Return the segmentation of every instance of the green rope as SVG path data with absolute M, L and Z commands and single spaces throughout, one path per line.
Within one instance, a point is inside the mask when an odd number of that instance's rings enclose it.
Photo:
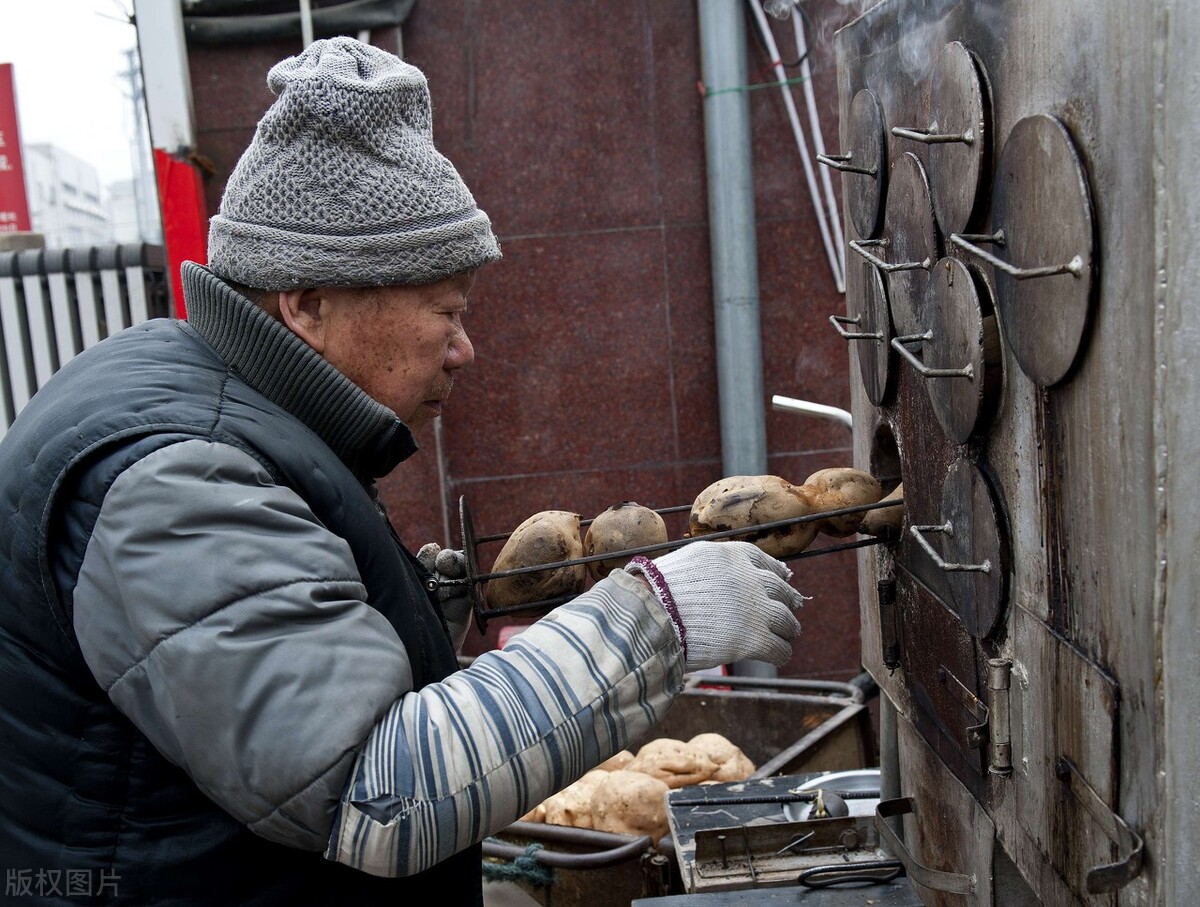
M 488 860 L 483 860 L 483 876 L 485 881 L 502 881 L 525 882 L 537 888 L 548 888 L 554 883 L 554 873 L 553 869 L 538 862 L 534 855 L 545 846 L 538 843 L 532 843 L 526 849 L 523 855 L 517 857 L 511 862 L 503 862 Z
M 731 92 L 746 92 L 764 88 L 787 86 L 799 84 L 809 80 L 802 77 L 797 77 L 785 80 L 761 83 L 755 83 L 747 85 L 737 86 L 714 90 L 705 89 L 705 97 L 710 97 L 721 94 Z

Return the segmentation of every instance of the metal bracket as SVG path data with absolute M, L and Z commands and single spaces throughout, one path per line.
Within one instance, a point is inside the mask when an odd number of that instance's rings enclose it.
M 1068 273 L 1077 278 L 1082 277 L 1084 265 L 1082 256 L 1076 255 L 1066 264 L 1027 268 L 1018 267 L 995 256 L 976 245 L 977 242 L 989 242 L 1004 246 L 1005 238 L 1003 229 L 991 234 L 950 234 L 950 242 L 972 255 L 985 261 L 1017 280 L 1045 277 Z
M 910 533 L 939 568 L 944 572 L 975 572 L 990 573 L 992 566 L 990 561 L 986 560 L 981 564 L 948 563 L 935 551 L 923 534 L 929 532 L 939 532 L 953 535 L 953 524 L 948 521 L 939 525 L 910 525 Z
M 844 154 L 817 154 L 816 159 L 822 164 L 843 172 L 849 172 L 872 176 L 876 175 L 879 170 L 875 167 L 861 167 L 850 163 L 853 159 L 853 153 Z
M 892 127 L 891 131 L 892 135 L 928 144 L 956 143 L 971 146 L 975 141 L 975 135 L 973 130 L 969 129 L 961 133 L 939 133 L 937 125 L 933 123 L 927 130 L 915 129 L 897 126 Z
M 1086 874 L 1086 890 L 1093 894 L 1115 891 L 1123 887 L 1139 875 L 1142 869 L 1144 843 L 1142 838 L 1128 826 L 1121 816 L 1112 811 L 1086 779 L 1072 760 L 1065 756 L 1060 756 L 1055 765 L 1056 776 L 1067 785 L 1067 789 L 1080 805 L 1084 807 L 1105 833 L 1126 855 L 1116 862 L 1092 867 Z
M 905 344 L 920 342 L 929 342 L 934 340 L 933 330 L 928 330 L 923 333 L 894 337 L 891 342 L 891 346 L 899 353 L 925 378 L 960 377 L 973 378 L 973 369 L 970 363 L 960 368 L 938 368 L 928 367 L 907 348 Z
M 958 680 L 958 678 L 943 666 L 939 665 L 937 672 L 938 680 L 949 688 L 963 706 L 976 720 L 977 724 L 966 726 L 966 736 L 968 745 L 975 750 L 981 748 L 988 739 L 989 716 L 990 712 L 987 706 Z
M 890 263 L 885 261 L 867 250 L 868 247 L 889 245 L 886 239 L 881 238 L 870 240 L 852 240 L 847 243 L 850 248 L 885 273 L 908 270 L 922 269 L 928 271 L 933 266 L 933 261 L 928 257 L 918 262 L 908 262 Z
M 918 862 L 911 854 L 886 820 L 893 817 L 916 813 L 911 798 L 904 797 L 880 802 L 876 807 L 875 820 L 876 830 L 891 852 L 903 865 L 909 877 L 917 884 L 933 890 L 957 894 L 975 894 L 978 879 L 973 875 L 934 870 Z
M 830 315 L 829 320 L 841 337 L 847 340 L 872 340 L 881 342 L 885 339 L 883 332 L 850 332 L 843 329 L 842 324 L 859 326 L 862 320 L 861 314 L 852 318 L 845 316 Z

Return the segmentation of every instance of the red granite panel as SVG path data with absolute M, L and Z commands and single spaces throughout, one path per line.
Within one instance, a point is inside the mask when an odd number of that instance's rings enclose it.
M 283 40 L 257 44 L 190 45 L 188 50 L 195 123 L 198 131 L 214 128 L 253 127 L 275 97 L 266 84 L 267 72 L 277 62 L 301 51 L 300 40 Z
M 653 74 L 647 19 L 641 4 L 577 3 L 565 6 L 556 0 L 492 3 L 462 21 L 465 32 L 451 45 L 435 45 L 425 37 L 452 18 L 453 10 L 433 10 L 437 4 L 420 4 L 414 11 L 404 48 L 410 61 L 431 71 L 436 135 L 503 236 L 600 229 L 657 223 Z M 439 110 L 462 117 L 462 122 L 440 125 Z M 437 17 L 428 32 L 423 17 Z
M 675 417 L 679 425 L 678 456 L 682 460 L 721 458 L 720 420 L 717 385 L 717 368 L 708 230 L 707 225 L 670 227 L 666 231 L 666 262 L 671 331 L 670 337 Z
M 760 314 L 763 336 L 763 372 L 767 399 L 776 394 L 848 409 L 851 374 L 847 342 L 837 335 L 827 318 L 844 311 L 844 300 L 836 291 L 812 220 L 790 220 L 761 225 L 758 234 L 760 269 Z M 808 450 L 847 446 L 851 438 L 845 427 L 824 419 L 771 410 L 768 403 L 767 422 L 768 447 L 771 451 Z
M 663 219 L 667 224 L 702 223 L 707 219 L 707 193 L 703 117 L 703 97 L 698 87 L 701 75 L 696 4 L 685 0 L 647 0 L 646 5 L 651 28 L 654 75 L 653 87 L 658 179 Z
M 663 278 L 663 247 L 659 230 L 638 230 L 585 236 L 544 237 L 507 241 L 505 260 L 482 271 L 467 322 L 476 350 L 476 361 L 458 380 L 445 417 L 450 470 L 457 479 L 669 462 L 675 457 L 670 392 L 670 362 L 662 344 L 666 331 Z

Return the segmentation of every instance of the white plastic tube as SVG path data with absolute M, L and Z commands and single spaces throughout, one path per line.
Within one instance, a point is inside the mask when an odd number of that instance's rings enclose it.
M 826 155 L 826 150 L 811 79 L 811 72 L 808 60 L 808 51 L 802 17 L 798 7 L 793 9 L 791 17 L 793 24 L 798 56 L 801 61 L 801 74 L 814 147 L 818 155 Z M 843 234 L 838 202 L 833 189 L 829 168 L 823 166 L 820 171 L 824 191 L 833 227 L 833 235 L 840 239 Z M 845 273 L 845 247 L 839 242 L 837 246 L 842 272 Z
M 845 283 L 841 255 L 831 236 L 824 205 L 817 183 L 803 130 L 789 86 L 782 83 L 780 88 L 800 154 L 810 194 L 817 216 L 818 224 L 838 292 L 845 292 Z M 759 0 L 747 0 L 753 12 L 760 32 L 768 49 L 778 81 L 783 83 L 787 80 L 776 43 Z

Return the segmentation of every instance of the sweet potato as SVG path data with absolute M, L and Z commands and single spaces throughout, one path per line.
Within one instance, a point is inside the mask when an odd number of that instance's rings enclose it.
M 804 484 L 817 511 L 829 511 L 878 502 L 882 496 L 882 489 L 878 481 L 867 472 L 847 467 L 823 469 L 809 476 Z M 855 534 L 863 521 L 864 513 L 860 512 L 821 520 L 820 529 L 831 536 L 844 537 Z
M 643 773 L 625 770 L 617 770 L 607 774 L 594 791 L 592 800 L 593 828 L 600 831 L 632 835 L 649 835 L 655 843 L 669 832 L 666 810 L 666 796 L 669 790 L 666 783 Z
M 704 753 L 717 765 L 717 770 L 708 780 L 716 782 L 733 782 L 747 780 L 755 770 L 755 766 L 742 750 L 720 734 L 710 732 L 697 735 L 688 741 L 688 746 L 694 750 Z
M 864 515 L 861 531 L 870 535 L 894 537 L 899 534 L 902 528 L 905 510 L 903 505 L 869 511 Z M 899 484 L 893 491 L 883 498 L 880 502 L 903 499 L 903 485 Z
M 626 501 L 612 506 L 596 517 L 588 528 L 583 545 L 585 556 L 590 556 L 667 542 L 668 535 L 664 521 L 658 513 L 635 502 Z M 623 568 L 629 561 L 630 557 L 616 557 L 586 564 L 589 574 L 597 581 L 608 575 L 612 570 Z
M 776 475 L 757 476 L 731 476 L 715 482 L 698 495 L 691 510 L 687 535 L 693 537 L 723 530 L 747 528 L 781 520 L 810 515 L 817 510 L 807 489 L 792 484 Z M 751 542 L 773 557 L 784 557 L 802 552 L 814 539 L 818 531 L 816 522 L 811 522 L 737 536 L 739 540 Z
M 579 828 L 593 828 L 593 810 L 592 801 L 595 790 L 610 773 L 595 769 L 588 772 L 566 788 L 544 801 L 545 811 L 544 821 L 548 824 L 564 825 Z
M 698 784 L 710 778 L 716 773 L 718 766 L 706 753 L 679 740 L 668 738 L 659 738 L 644 745 L 626 769 L 648 774 L 664 782 L 672 789 Z
M 543 511 L 528 517 L 508 538 L 493 565 L 492 573 L 544 564 L 553 564 L 582 557 L 582 543 L 580 537 L 580 518 L 578 514 L 565 511 Z M 528 603 L 581 592 L 586 582 L 585 565 L 574 565 L 490 580 L 485 587 L 485 596 L 490 606 L 496 608 Z

